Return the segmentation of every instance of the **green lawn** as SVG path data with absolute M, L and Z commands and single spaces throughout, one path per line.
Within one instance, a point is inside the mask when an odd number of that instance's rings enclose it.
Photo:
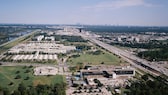
M 120 65 L 126 63 L 125 61 L 118 57 L 108 52 L 103 50 L 103 53 L 99 54 L 100 55 L 95 55 L 86 53 L 84 54 L 80 54 L 80 57 L 75 58 L 71 58 L 68 60 L 68 64 L 69 63 L 74 65 L 78 63 L 83 63 L 87 64 L 88 63 L 92 63 L 89 65 L 101 65 L 102 62 L 104 62 L 104 65 Z
M 8 88 L 11 91 L 15 90 L 18 86 L 18 84 L 23 83 L 27 86 L 32 85 L 37 86 L 35 85 L 42 84 L 50 84 L 48 85 L 52 84 L 65 82 L 65 78 L 61 75 L 49 76 L 34 76 L 33 73 L 33 68 L 26 67 L 26 68 L 22 66 L 17 66 L 19 67 L 0 67 L 0 87 L 4 88 Z M 20 79 L 16 79 L 14 78 L 18 75 L 22 76 L 21 77 Z M 25 73 L 26 70 L 30 70 L 30 72 L 29 73 Z M 13 83 L 13 85 L 9 85 L 12 81 Z M 29 77 L 28 81 L 27 79 L 26 81 L 26 77 Z M 17 71 L 18 71 L 20 72 L 16 74 Z

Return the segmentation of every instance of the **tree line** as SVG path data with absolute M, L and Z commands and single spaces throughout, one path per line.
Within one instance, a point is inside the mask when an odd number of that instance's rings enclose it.
M 146 43 L 138 43 L 128 42 L 130 43 L 126 42 L 121 43 L 117 42 L 113 42 L 109 44 L 111 45 L 117 45 L 125 47 L 137 48 L 150 49 L 160 48 L 164 48 L 168 47 L 168 40 L 162 41 L 152 40 Z
M 148 49 L 147 51 L 141 51 L 140 53 L 139 51 L 137 55 L 142 58 L 144 58 L 150 61 L 168 61 L 168 40 L 161 41 L 153 40 L 151 41 L 150 41 L 147 43 L 110 43 L 110 45 L 117 45 L 127 47 L 135 48 L 139 48 Z
M 168 48 L 164 48 L 157 50 L 153 50 L 140 52 L 139 51 L 138 56 L 146 59 L 150 61 L 168 61 Z
M 159 76 L 155 78 L 154 79 L 153 81 L 148 78 L 148 75 L 144 75 L 142 76 L 140 81 L 133 82 L 129 88 L 129 86 L 125 87 L 131 91 L 126 92 L 127 94 L 128 95 L 168 95 L 168 87 L 167 82 L 166 84 L 163 80 L 165 79 L 163 79 Z
M 83 30 L 95 32 L 107 32 L 122 33 L 134 33 L 149 32 L 149 31 L 156 32 L 168 32 L 168 27 L 147 27 L 143 26 L 145 27 L 141 26 L 142 27 L 138 26 L 117 26 L 103 25 L 83 25 L 84 29 L 83 27 Z
M 36 86 L 30 86 L 26 87 L 22 82 L 21 84 L 19 84 L 18 88 L 11 93 L 10 92 L 8 89 L 2 89 L 1 87 L 0 92 L 0 93 L 4 93 L 1 95 L 5 94 L 3 95 L 66 95 L 65 88 L 66 90 L 66 84 L 64 83 L 59 83 L 52 85 L 45 85 L 39 84 Z

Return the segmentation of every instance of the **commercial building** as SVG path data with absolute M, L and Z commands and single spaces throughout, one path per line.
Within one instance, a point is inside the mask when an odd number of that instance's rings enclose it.
M 58 44 L 55 42 L 46 41 L 44 42 L 45 41 L 41 42 L 32 41 L 27 43 L 21 44 L 20 44 L 10 49 L 8 52 L 9 53 L 17 54 L 25 52 L 23 53 L 33 53 L 38 51 L 40 53 L 55 54 L 62 53 L 66 53 L 72 50 L 74 50 L 77 48 L 74 46 L 65 46 L 62 44 Z
M 12 60 L 56 60 L 57 58 L 57 54 L 62 53 L 64 54 L 69 52 L 73 50 L 76 50 L 76 47 L 74 46 L 65 46 L 62 44 L 58 44 L 54 41 L 50 42 L 52 41 L 31 41 L 26 43 L 20 44 L 12 48 L 8 51 L 9 52 L 7 53 L 12 55 Z
M 121 76 L 134 76 L 135 74 L 135 70 L 133 68 L 129 67 L 129 68 L 122 67 L 120 68 L 116 68 L 109 70 L 102 70 L 104 69 L 100 70 L 102 69 L 92 70 L 83 70 L 79 71 L 81 72 L 81 77 L 93 76 L 100 77 L 98 76 L 103 76 L 109 78 L 113 78 L 114 79 Z
M 40 35 L 36 37 L 37 41 L 42 41 L 42 40 L 44 37 L 44 35 Z
M 135 69 L 131 67 L 127 66 L 119 66 L 110 68 L 98 67 L 94 67 L 96 66 L 92 67 L 86 70 L 87 69 L 80 70 L 80 79 L 79 77 L 80 81 L 82 78 L 84 82 L 85 80 L 85 83 L 89 84 L 88 85 L 93 87 L 97 85 L 95 83 L 94 80 L 95 79 L 99 80 L 102 84 L 106 85 L 117 86 L 125 85 L 128 81 L 126 80 L 128 79 L 134 76 L 135 76 Z M 87 83 L 86 81 L 87 79 Z

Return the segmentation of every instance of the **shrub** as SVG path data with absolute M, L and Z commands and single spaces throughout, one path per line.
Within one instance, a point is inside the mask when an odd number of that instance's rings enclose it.
M 16 74 L 20 73 L 20 71 L 16 71 Z
M 25 73 L 29 73 L 31 71 L 27 69 L 25 72 Z
M 22 76 L 18 75 L 14 78 L 16 79 L 20 79 L 21 77 Z
M 11 82 L 10 81 L 9 85 L 13 85 L 15 83 Z
M 29 79 L 28 75 L 24 80 L 29 80 Z

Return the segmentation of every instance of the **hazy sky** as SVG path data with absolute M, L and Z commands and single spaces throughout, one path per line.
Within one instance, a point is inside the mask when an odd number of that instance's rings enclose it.
M 85 24 L 102 24 L 123 25 L 147 25 L 164 26 L 168 26 L 168 0 L 0 0 L 0 23 L 15 23 L 36 24 L 74 24 L 78 23 Z

